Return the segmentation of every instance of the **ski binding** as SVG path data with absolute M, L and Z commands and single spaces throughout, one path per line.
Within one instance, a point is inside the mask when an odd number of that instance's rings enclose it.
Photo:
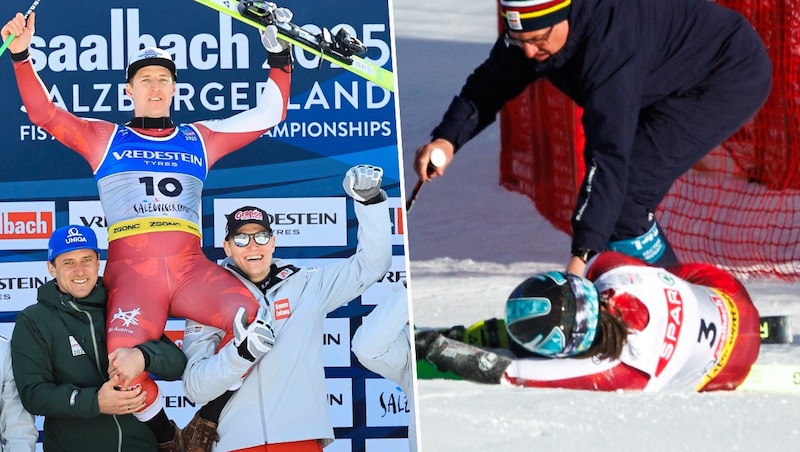
M 349 65 L 353 64 L 353 56 L 366 53 L 367 47 L 358 39 L 349 34 L 343 27 L 333 36 L 328 29 L 323 27 L 321 34 L 315 35 L 292 23 L 279 22 L 274 19 L 269 2 L 259 1 L 243 0 L 238 3 L 238 9 L 240 14 L 265 26 L 274 25 L 278 28 L 279 33 L 284 34 L 310 47 L 315 49 L 339 62 Z

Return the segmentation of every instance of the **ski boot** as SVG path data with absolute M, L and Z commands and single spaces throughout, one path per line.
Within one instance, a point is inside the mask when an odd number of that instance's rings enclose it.
M 438 336 L 428 345 L 425 359 L 436 366 L 437 370 L 441 372 L 449 372 L 469 381 L 488 384 L 500 384 L 506 369 L 512 362 L 511 358 L 497 354 L 493 352 L 442 336 Z
M 415 329 L 414 334 L 416 358 L 418 359 L 424 359 L 432 342 L 440 336 L 443 336 L 454 340 L 461 341 L 466 328 L 462 324 L 448 328 L 425 328 Z

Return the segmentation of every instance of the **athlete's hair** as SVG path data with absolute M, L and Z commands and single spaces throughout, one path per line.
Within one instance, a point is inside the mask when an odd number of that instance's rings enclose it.
M 626 323 L 621 319 L 608 312 L 604 304 L 602 302 L 600 306 L 597 332 L 593 343 L 585 352 L 575 356 L 577 358 L 593 358 L 614 360 L 619 359 L 627 340 L 629 329 Z

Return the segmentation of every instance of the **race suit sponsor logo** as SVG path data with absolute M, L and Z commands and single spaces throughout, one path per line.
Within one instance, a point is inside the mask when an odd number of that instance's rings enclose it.
M 136 149 L 128 149 L 128 150 L 113 152 L 112 155 L 117 160 L 141 160 L 164 161 L 177 161 L 191 164 L 197 166 L 204 167 L 203 158 L 187 152 L 165 151 L 140 150 Z
M 677 290 L 671 289 L 664 289 L 665 297 L 668 307 L 667 325 L 664 337 L 662 343 L 662 347 L 654 376 L 659 376 L 660 374 L 668 364 L 674 355 L 683 322 L 683 303 L 681 295 Z

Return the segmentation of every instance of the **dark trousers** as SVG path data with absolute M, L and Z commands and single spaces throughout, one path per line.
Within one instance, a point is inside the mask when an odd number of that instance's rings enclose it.
M 754 116 L 767 99 L 770 90 L 772 66 L 767 53 L 763 51 L 755 53 L 750 64 L 717 73 L 705 80 L 690 91 L 663 98 L 641 111 L 630 162 L 626 195 L 622 210 L 610 240 L 615 241 L 641 236 L 652 227 L 655 210 L 675 181 L 719 144 L 732 135 Z M 668 249 L 656 265 L 671 265 L 677 262 L 673 251 L 662 234 Z

